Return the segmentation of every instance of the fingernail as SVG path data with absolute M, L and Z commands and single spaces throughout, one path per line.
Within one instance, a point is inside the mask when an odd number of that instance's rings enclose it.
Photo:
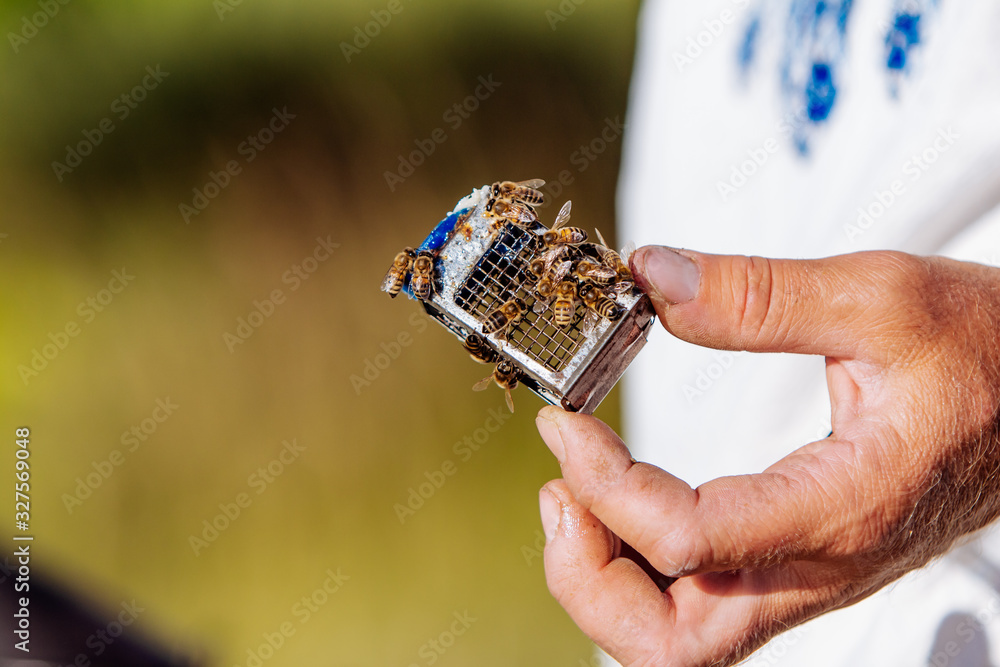
M 651 292 L 668 302 L 676 304 L 689 302 L 695 298 L 699 289 L 701 277 L 699 266 L 690 259 L 669 248 L 658 246 L 643 248 L 640 258 L 639 274 L 635 277 L 644 291 Z
M 565 457 L 565 450 L 560 430 L 556 423 L 541 415 L 536 418 L 536 426 L 543 440 L 561 465 Z
M 558 500 L 546 487 L 542 487 L 539 493 L 539 501 L 541 521 L 547 544 L 553 540 L 559 527 L 559 522 L 562 508 Z

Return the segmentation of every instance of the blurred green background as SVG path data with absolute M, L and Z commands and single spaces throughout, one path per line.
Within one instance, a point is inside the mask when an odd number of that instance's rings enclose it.
M 146 610 L 128 631 L 213 665 L 240 665 L 286 622 L 296 630 L 264 665 L 577 665 L 590 659 L 591 646 L 547 593 L 541 562 L 536 490 L 559 471 L 532 424 L 541 401 L 523 388 L 515 392 L 516 414 L 484 441 L 489 411 L 504 410 L 502 391 L 469 391 L 489 369 L 471 362 L 450 334 L 415 317 L 419 306 L 378 292 L 381 277 L 400 247 L 417 244 L 462 195 L 492 180 L 571 177 L 572 183 L 550 203 L 574 199 L 574 223 L 612 231 L 620 141 L 592 161 L 577 151 L 625 114 L 638 0 L 470 3 L 447 0 L 300 2 L 217 0 L 125 3 L 77 0 L 64 5 L 30 38 L 11 40 L 40 9 L 36 2 L 4 2 L 0 14 L 5 41 L 0 50 L 0 279 L 0 358 L 6 470 L 12 470 L 14 427 L 31 427 L 33 569 L 110 612 L 134 598 Z M 404 182 L 388 187 L 385 175 L 440 127 L 447 137 Z M 396 510 L 449 459 L 455 472 L 402 523 Z M 285 297 L 240 345 L 224 338 L 276 289 Z M 179 210 L 232 160 L 240 168 L 188 222 Z M 242 493 L 251 501 L 214 539 L 196 550 L 191 541 Z M 275 108 L 295 115 L 250 161 L 244 142 L 269 124 Z M 301 600 L 322 587 L 328 569 L 350 578 L 305 620 Z M 457 125 L 446 113 L 490 77 L 500 85 Z M 456 611 L 477 619 L 442 652 L 427 643 L 450 630 Z M 347 61 L 343 47 L 376 18 L 389 22 Z M 53 166 L 82 142 L 93 144 L 70 172 Z M 307 262 L 320 238 L 339 245 L 327 261 Z M 392 359 L 378 358 L 383 349 L 406 331 L 413 340 Z M 305 448 L 293 461 L 275 466 L 285 440 Z M 597 414 L 616 426 L 618 414 L 614 393 Z M 357 384 L 369 363 L 386 365 L 368 385 Z M 147 76 L 142 101 L 122 101 Z M 177 405 L 162 422 L 157 400 Z M 13 503 L 3 503 L 3 520 L 13 526 Z M 478 452 L 459 446 L 466 437 L 482 442 Z M 112 271 L 134 276 L 122 290 Z M 146 67 L 166 73 L 154 86 Z M 255 473 L 272 463 L 270 482 Z M 125 435 L 135 426 L 146 440 Z

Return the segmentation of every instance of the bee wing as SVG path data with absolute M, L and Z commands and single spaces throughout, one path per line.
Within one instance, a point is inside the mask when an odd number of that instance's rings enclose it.
M 527 188 L 533 189 L 537 189 L 545 185 L 545 181 L 541 179 L 530 179 L 523 181 L 517 182 L 516 185 Z
M 599 241 L 601 245 L 606 246 L 604 247 L 609 247 L 603 236 L 600 231 L 600 230 L 595 227 L 595 231 Z
M 633 241 L 629 241 L 622 249 L 620 253 L 620 257 L 627 267 L 629 265 L 630 257 L 634 254 L 636 250 L 636 246 Z
M 568 260 L 558 265 L 553 276 L 553 281 L 557 283 L 562 281 L 562 280 L 569 272 L 572 266 L 572 262 Z
M 613 285 L 611 289 L 615 297 L 622 295 L 631 291 L 634 287 L 634 281 L 622 281 Z
M 590 267 L 585 270 L 580 272 L 583 276 L 602 283 L 607 283 L 617 276 L 617 272 L 613 268 L 603 265 L 592 264 Z
M 532 307 L 533 313 L 540 314 L 546 310 L 551 302 L 551 298 L 547 299 L 536 298 L 536 299 Z
M 534 211 L 528 206 L 518 203 L 516 203 L 511 206 L 511 210 L 514 214 L 514 218 L 519 222 L 524 223 L 530 223 L 536 221 L 537 217 Z
M 476 383 L 473 387 L 473 391 L 482 391 L 488 388 L 489 385 L 493 379 L 494 376 L 492 374 Z
M 560 210 L 551 229 L 554 230 L 558 229 L 568 222 L 571 216 L 571 201 L 567 199 L 567 201 Z
M 384 292 L 389 292 L 392 285 L 396 282 L 395 273 L 395 268 L 393 265 L 386 274 L 382 282 L 380 289 Z
M 514 408 L 512 396 L 510 387 L 505 387 L 505 393 L 506 403 L 509 409 L 512 414 L 514 413 Z
M 584 336 L 590 336 L 593 332 L 600 318 L 594 310 L 588 308 L 581 325 L 581 331 Z
M 571 246 L 561 244 L 551 251 L 552 255 L 550 263 L 550 266 L 561 259 L 565 255 L 569 254 Z

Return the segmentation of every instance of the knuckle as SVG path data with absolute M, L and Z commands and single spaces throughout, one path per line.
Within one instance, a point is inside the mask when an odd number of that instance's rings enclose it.
M 654 542 L 650 552 L 652 564 L 664 574 L 673 577 L 687 576 L 698 572 L 714 562 L 712 543 L 705 534 L 691 526 L 682 524 L 676 528 L 661 535 Z
M 858 277 L 857 282 L 861 285 L 869 285 L 867 292 L 860 294 L 862 303 L 871 308 L 877 308 L 886 313 L 886 319 L 891 321 L 899 331 L 905 331 L 907 335 L 917 334 L 924 337 L 937 332 L 939 327 L 935 324 L 944 321 L 942 308 L 947 306 L 940 301 L 946 290 L 944 283 L 934 264 L 926 259 L 900 252 L 882 251 L 871 253 L 863 275 Z

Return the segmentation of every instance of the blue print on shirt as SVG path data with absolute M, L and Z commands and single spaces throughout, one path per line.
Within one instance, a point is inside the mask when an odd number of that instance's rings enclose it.
M 766 6 L 770 11 L 758 10 L 751 15 L 737 54 L 739 69 L 745 77 L 756 59 L 762 31 L 769 28 L 765 19 L 785 17 L 784 40 L 779 68 L 783 103 L 787 117 L 801 118 L 793 127 L 791 140 L 801 155 L 808 156 L 813 136 L 835 111 L 843 64 L 854 0 L 771 0 Z M 897 95 L 899 78 L 908 72 L 914 49 L 922 43 L 927 13 L 939 5 L 940 0 L 893 0 L 892 20 L 887 24 L 885 66 L 890 75 L 889 88 L 893 96 Z
M 809 153 L 811 136 L 818 125 L 826 121 L 834 110 L 838 94 L 840 66 L 844 58 L 849 21 L 853 6 L 853 0 L 828 1 L 824 0 L 791 0 L 785 32 L 785 46 L 782 53 L 780 67 L 782 93 L 787 112 L 804 116 L 806 120 L 793 127 L 792 142 L 803 156 Z
M 886 66 L 891 76 L 891 91 L 894 96 L 898 93 L 898 76 L 908 72 L 911 63 L 913 50 L 924 42 L 923 33 L 928 15 L 940 5 L 939 0 L 895 0 L 892 21 L 885 38 L 886 52 Z

